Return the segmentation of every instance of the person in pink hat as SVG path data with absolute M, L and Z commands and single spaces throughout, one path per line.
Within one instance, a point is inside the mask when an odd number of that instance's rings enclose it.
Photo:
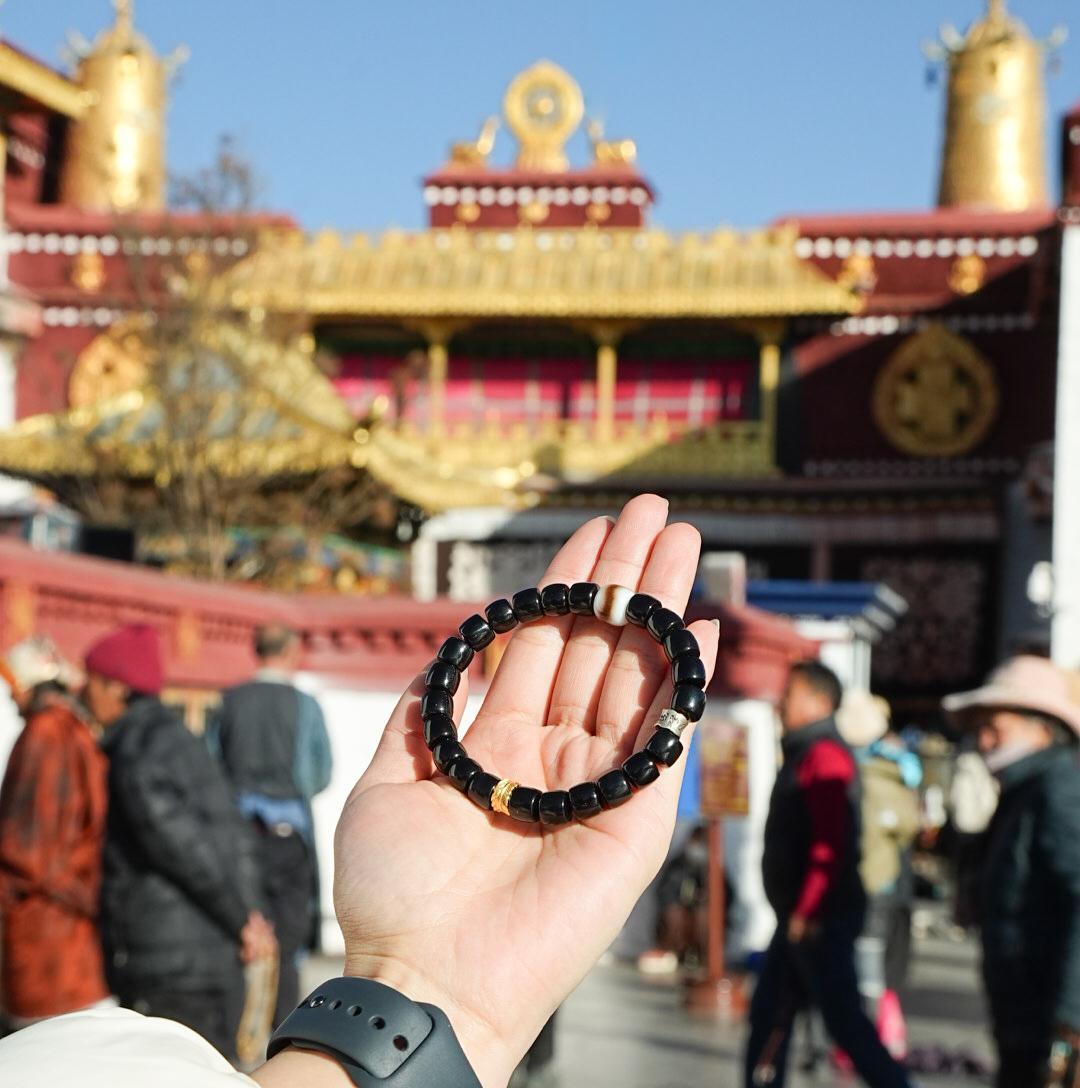
M 164 672 L 158 632 L 148 625 L 125 625 L 101 639 L 86 653 L 85 703 L 104 730 L 102 746 L 109 759 L 109 808 L 104 857 L 102 920 L 106 970 L 110 985 L 124 1007 L 178 1021 L 198 1032 L 228 1058 L 234 1058 L 244 996 L 242 964 L 275 951 L 271 928 L 257 908 L 261 901 L 252 843 L 236 811 L 226 782 L 204 742 L 187 730 L 178 713 L 160 701 Z
M 1000 784 L 1000 800 L 985 837 L 979 895 L 984 980 L 999 1057 L 997 1084 L 1003 1088 L 1040 1088 L 1049 1083 L 1072 1084 L 1080 1041 L 1080 760 L 1080 708 L 1070 699 L 1067 675 L 1047 659 L 1018 655 L 1000 665 L 980 688 L 943 699 L 943 710 L 960 729 L 973 735 L 985 762 Z

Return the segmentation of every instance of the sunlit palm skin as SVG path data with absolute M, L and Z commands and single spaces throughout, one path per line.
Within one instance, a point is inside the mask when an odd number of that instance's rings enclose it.
M 620 808 L 549 831 L 481 811 L 435 772 L 423 739 L 418 705 L 423 686 L 419 678 L 397 704 L 369 768 L 352 791 L 337 828 L 335 902 L 347 949 L 346 972 L 385 981 L 418 1000 L 437 1004 L 447 1013 L 485 1088 L 501 1087 L 547 1018 L 610 944 L 634 903 L 663 860 L 671 835 L 685 759 Z M 515 631 L 465 742 L 470 755 L 492 774 L 543 789 L 566 788 L 611 770 L 647 739 L 671 692 L 668 663 L 648 632 L 573 616 L 543 619 Z M 582 581 L 621 584 L 653 595 L 680 613 L 684 610 L 697 567 L 701 538 L 685 523 L 666 526 L 667 502 L 647 494 L 628 502 L 616 523 L 602 517 L 584 524 L 558 552 L 540 584 Z M 711 675 L 719 630 L 703 620 L 691 626 Z M 459 715 L 467 693 L 467 676 L 454 700 Z

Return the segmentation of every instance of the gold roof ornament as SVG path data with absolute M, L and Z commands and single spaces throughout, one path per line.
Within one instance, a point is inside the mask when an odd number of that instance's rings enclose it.
M 487 160 L 494 146 L 495 137 L 499 126 L 499 119 L 493 115 L 485 120 L 476 139 L 471 141 L 457 141 L 452 144 L 449 164 L 454 167 L 482 167 L 487 165 Z
M 857 289 L 837 283 L 794 253 L 798 227 L 793 223 L 743 235 L 730 230 L 675 236 L 659 230 L 637 231 L 598 228 L 550 230 L 530 226 L 505 231 L 453 228 L 411 233 L 390 230 L 374 241 L 362 236 L 346 240 L 327 232 L 308 242 L 294 233 L 266 235 L 252 255 L 226 272 L 219 282 L 220 302 L 242 311 L 257 307 L 273 312 L 393 319 L 437 318 L 632 319 L 759 317 L 859 311 L 863 303 Z
M 987 0 L 986 15 L 962 35 L 949 25 L 942 28 L 941 41 L 925 47 L 928 58 L 946 63 L 948 74 L 947 102 L 938 200 L 939 206 L 1018 210 L 1047 205 L 1049 201 L 1045 164 L 1045 98 L 1043 82 L 1043 56 L 1064 39 L 1060 29 L 1044 42 L 1035 41 L 1023 23 L 1007 12 L 1005 0 Z
M 103 399 L 87 398 L 88 402 L 63 413 L 31 416 L 0 433 L 0 471 L 62 490 L 65 482 L 106 475 L 153 481 L 189 455 L 223 476 L 262 479 L 299 476 L 330 468 L 361 465 L 356 420 L 327 379 L 298 346 L 276 343 L 233 324 L 210 324 L 197 333 L 203 374 L 192 387 L 187 386 L 183 365 L 173 371 L 169 395 L 153 387 L 152 367 L 146 366 L 144 383 Z
M 519 169 L 547 172 L 556 172 L 568 169 L 568 161 L 564 149 L 566 143 L 578 127 L 584 115 L 584 103 L 580 87 L 566 71 L 550 61 L 542 60 L 517 75 L 509 86 L 504 99 L 504 112 L 508 126 L 520 143 L 516 164 Z
M 165 123 L 168 77 L 187 55 L 183 46 L 165 59 L 158 56 L 146 39 L 134 29 L 132 0 L 113 0 L 115 15 L 114 25 L 101 33 L 91 47 L 81 40 L 72 42 L 77 58 L 75 81 L 90 96 L 91 105 L 70 130 L 61 175 L 61 202 L 97 211 L 158 211 L 166 206 Z
M 588 122 L 587 131 L 593 154 L 594 164 L 600 166 L 632 166 L 636 160 L 637 150 L 635 141 L 630 139 L 610 140 L 605 138 L 603 122 L 595 118 Z

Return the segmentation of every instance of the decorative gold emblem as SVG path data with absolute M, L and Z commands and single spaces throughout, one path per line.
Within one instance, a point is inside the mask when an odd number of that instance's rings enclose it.
M 456 206 L 455 217 L 458 221 L 465 223 L 471 223 L 475 222 L 479 219 L 481 212 L 480 206 L 475 203 L 461 203 Z
M 181 661 L 190 662 L 197 660 L 202 648 L 202 634 L 199 620 L 195 613 L 190 610 L 184 610 L 178 615 L 174 639 L 177 654 Z
M 549 212 L 548 206 L 537 201 L 532 202 L 524 205 L 519 209 L 519 218 L 522 223 L 536 225 L 542 223 L 548 218 Z
M 976 254 L 969 254 L 956 257 L 950 269 L 948 280 L 949 287 L 956 293 L 962 295 L 971 294 L 980 289 L 985 281 L 987 269 L 985 260 Z
M 844 261 L 837 279 L 837 283 L 846 289 L 856 291 L 862 294 L 870 294 L 874 289 L 878 280 L 874 258 L 869 254 L 851 253 Z
M 585 109 L 580 87 L 563 69 L 549 61 L 541 61 L 519 74 L 511 83 L 504 98 L 504 110 L 507 122 L 520 144 L 516 165 L 523 169 L 543 171 L 559 171 L 569 168 L 563 146 L 580 124 Z
M 73 407 L 81 407 L 136 388 L 143 383 L 146 373 L 146 348 L 138 332 L 130 322 L 122 322 L 93 340 L 77 357 L 69 381 L 68 390 L 69 404 Z
M 874 420 L 891 443 L 902 451 L 919 456 L 948 457 L 962 455 L 976 446 L 986 435 L 997 414 L 999 396 L 993 370 L 972 344 L 939 325 L 932 325 L 906 340 L 885 364 L 875 383 L 873 395 Z
M 105 279 L 105 265 L 103 256 L 98 252 L 81 252 L 74 257 L 71 265 L 70 274 L 71 283 L 81 292 L 91 294 L 99 292 L 104 285 Z
M 519 784 L 511 780 L 503 779 L 498 782 L 491 794 L 491 802 L 492 810 L 503 815 L 509 815 L 509 804 L 510 796 Z

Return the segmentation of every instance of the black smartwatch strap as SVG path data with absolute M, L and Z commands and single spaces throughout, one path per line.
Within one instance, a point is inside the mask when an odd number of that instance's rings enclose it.
M 368 1088 L 380 1085 L 395 1088 L 480 1088 L 479 1082 L 458 1042 L 446 1015 L 435 1006 L 414 1002 L 388 986 L 368 979 L 341 977 L 324 982 L 290 1014 L 272 1036 L 266 1051 L 269 1059 L 289 1045 L 320 1051 L 336 1059 L 356 1086 Z

